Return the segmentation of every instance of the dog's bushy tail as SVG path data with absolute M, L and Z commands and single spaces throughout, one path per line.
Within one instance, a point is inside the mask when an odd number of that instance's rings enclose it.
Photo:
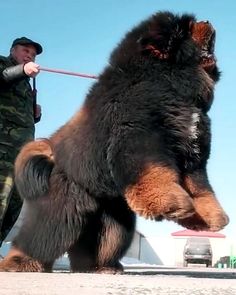
M 50 175 L 54 166 L 54 159 L 52 145 L 51 141 L 47 139 L 42 139 L 33 141 L 26 144 L 22 149 L 18 155 L 15 162 L 15 183 L 20 196 L 24 199 L 32 200 L 44 195 L 48 192 L 49 188 L 49 183 Z

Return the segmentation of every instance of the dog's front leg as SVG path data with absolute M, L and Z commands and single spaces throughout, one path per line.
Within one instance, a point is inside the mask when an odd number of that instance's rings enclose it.
M 190 229 L 196 230 L 200 230 L 219 231 L 227 225 L 229 221 L 228 217 L 222 208 L 213 191 L 208 181 L 207 174 L 205 170 L 197 170 L 190 174 L 185 175 L 183 179 L 183 186 L 185 190 L 189 193 L 193 200 L 193 202 L 196 213 L 190 217 L 185 219 L 178 220 L 179 224 Z

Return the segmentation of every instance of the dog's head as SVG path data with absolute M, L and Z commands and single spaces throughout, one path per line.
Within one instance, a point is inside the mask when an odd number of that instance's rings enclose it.
M 195 18 L 191 15 L 184 15 L 181 17 L 175 16 L 171 13 L 165 12 L 167 13 L 158 13 L 151 18 L 145 32 L 141 35 L 138 41 L 140 46 L 140 50 L 143 55 L 148 55 L 157 59 L 162 60 L 168 60 L 174 62 L 178 59 L 179 52 L 186 40 L 190 39 L 191 37 L 190 23 L 195 23 Z M 189 53 L 182 52 L 182 55 L 189 57 L 195 53 L 192 52 L 193 48 L 188 48 Z
M 172 62 L 180 62 L 192 61 L 197 49 L 191 38 L 191 32 L 190 23 L 196 22 L 194 15 L 184 15 L 180 17 L 169 12 L 159 12 L 140 24 L 127 34 L 125 37 L 115 50 L 111 56 L 111 63 L 114 64 L 125 65 L 131 61 L 134 62 L 143 57 L 145 60 L 147 57 L 157 61 L 164 60 Z
M 193 16 L 189 15 L 184 15 L 179 18 L 166 14 L 157 14 L 150 23 L 148 32 L 139 40 L 144 54 L 150 54 L 161 60 L 171 60 L 175 62 L 183 62 L 197 60 L 206 71 L 212 71 L 216 65 L 216 59 L 214 54 L 215 44 L 215 31 L 212 25 L 207 21 L 203 21 L 197 22 Z M 194 42 L 197 48 L 191 43 Z
M 150 58 L 154 62 L 165 61 L 173 64 L 192 65 L 200 65 L 209 73 L 216 71 L 216 60 L 214 54 L 215 30 L 209 22 L 197 22 L 194 16 L 189 14 L 185 14 L 181 16 L 175 15 L 169 12 L 161 12 L 154 15 L 146 21 L 143 22 L 126 35 L 120 45 L 116 48 L 111 57 L 111 64 L 119 64 L 119 66 L 126 65 L 130 62 L 138 62 L 142 59 Z

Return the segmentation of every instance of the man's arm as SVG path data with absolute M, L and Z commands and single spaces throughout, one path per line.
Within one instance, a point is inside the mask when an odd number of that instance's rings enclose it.
M 4 60 L 1 56 L 0 61 L 0 85 L 14 83 L 14 81 L 27 77 L 35 77 L 39 72 L 39 66 L 36 64 L 32 62 L 27 63 L 14 66 L 9 66 L 9 65 L 5 58 Z M 36 97 L 33 99 L 35 100 L 33 108 L 34 110 L 34 118 L 35 124 L 39 122 L 41 118 L 41 106 L 37 104 L 36 103 Z
M 8 67 L 3 65 L 0 66 L 0 75 L 2 80 L 6 82 L 10 82 L 16 80 L 27 77 L 35 77 L 39 72 L 39 65 L 33 62 L 28 62 L 30 63 L 15 65 L 17 66 L 12 66 Z
M 1 76 L 2 76 L 1 78 L 6 82 L 10 82 L 18 79 L 25 78 L 27 76 L 24 71 L 24 65 L 22 64 L 19 65 L 7 67 L 2 71 Z

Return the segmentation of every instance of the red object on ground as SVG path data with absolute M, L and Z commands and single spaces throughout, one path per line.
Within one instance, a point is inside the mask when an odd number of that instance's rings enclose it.
M 227 237 L 223 234 L 218 232 L 200 231 L 186 230 L 182 230 L 180 231 L 179 231 L 171 233 L 172 236 L 177 237 L 195 237 L 193 236 L 200 237 L 219 238 L 223 238 Z

